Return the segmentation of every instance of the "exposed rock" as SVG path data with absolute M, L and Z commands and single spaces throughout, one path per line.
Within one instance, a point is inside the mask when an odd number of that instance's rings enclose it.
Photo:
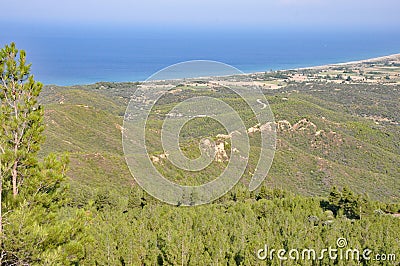
M 159 155 L 159 158 L 162 159 L 166 159 L 168 156 L 168 154 L 164 154 L 166 153 Z
M 325 131 L 323 130 L 318 130 L 315 134 L 315 136 L 320 136 L 320 135 L 325 133 Z
M 317 127 L 315 124 L 308 120 L 309 119 L 303 118 L 305 119 L 302 119 L 292 126 L 293 130 L 297 131 L 304 130 L 311 130 L 316 131 Z
M 343 144 L 343 140 L 340 134 L 335 133 L 337 132 L 331 131 L 327 132 L 324 130 L 318 130 L 314 135 L 315 138 L 312 140 L 311 147 L 314 148 L 322 148 L 328 150 L 328 149 L 333 147 L 334 146 L 339 146 Z
M 116 129 L 118 129 L 121 133 L 123 131 L 123 127 L 121 125 L 117 124 L 115 124 Z
M 225 150 L 225 146 L 223 141 L 219 141 L 221 142 L 217 142 L 215 146 L 216 153 L 215 156 L 215 161 L 220 162 L 224 162 L 229 160 L 229 158 Z
M 218 134 L 216 137 L 219 139 L 230 139 L 231 137 L 230 133 L 229 135 L 223 134 Z
M 168 154 L 164 153 L 162 154 L 161 154 L 157 156 L 151 156 L 150 158 L 153 163 L 157 163 L 162 164 L 162 159 L 166 159 L 168 158 Z
M 156 156 L 151 156 L 151 159 L 153 163 L 159 163 L 160 162 L 160 158 Z
M 285 120 L 281 120 L 277 122 L 276 123 L 278 132 L 279 131 L 288 131 L 292 130 L 292 126 L 289 121 Z
M 272 132 L 273 130 L 272 122 L 268 122 L 265 124 L 260 126 L 260 131 L 263 132 Z
M 246 131 L 249 133 L 253 133 L 260 132 L 260 128 L 261 124 L 257 123 L 259 124 L 254 125 L 256 126 L 251 127 Z

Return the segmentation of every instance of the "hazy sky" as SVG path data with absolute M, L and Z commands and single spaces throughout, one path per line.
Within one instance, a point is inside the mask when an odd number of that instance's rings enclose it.
M 240 26 L 267 27 L 281 25 L 292 27 L 330 27 L 334 26 L 357 27 L 388 27 L 392 26 L 396 28 L 400 27 L 400 0 L 250 0 L 246 1 L 224 0 L 144 0 L 140 1 L 132 0 L 70 0 L 66 1 L 44 0 L 17 0 L 7 1 L 1 0 L 2 15 L 0 21 L 5 22 L 23 21 L 28 22 L 74 23 L 95 24 L 99 23 L 116 24 L 122 24 L 130 26 L 138 25 L 162 25 L 201 26 L 235 27 Z

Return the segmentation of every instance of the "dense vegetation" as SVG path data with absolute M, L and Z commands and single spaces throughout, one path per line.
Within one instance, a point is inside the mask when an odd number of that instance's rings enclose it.
M 103 193 L 102 201 L 96 201 L 93 212 L 93 225 L 91 229 L 96 241 L 92 242 L 88 259 L 100 265 L 263 265 L 279 265 L 279 259 L 275 256 L 272 260 L 262 261 L 257 258 L 257 251 L 267 245 L 271 248 L 289 250 L 293 248 L 301 249 L 312 248 L 318 252 L 326 247 L 336 247 L 337 238 L 347 238 L 349 248 L 362 250 L 369 248 L 375 254 L 398 254 L 400 247 L 399 237 L 400 223 L 399 219 L 385 213 L 388 207 L 384 204 L 371 201 L 356 195 L 345 188 L 341 193 L 333 189 L 328 201 L 322 198 L 297 196 L 278 189 L 272 190 L 262 187 L 258 193 L 250 194 L 244 186 L 238 186 L 235 190 L 211 205 L 192 207 L 176 207 L 157 203 L 134 187 L 125 206 L 117 206 L 109 197 L 106 201 Z M 300 260 L 296 262 L 302 265 L 359 265 L 357 260 L 331 260 L 327 257 L 322 260 Z M 391 209 L 398 210 L 399 206 L 392 205 Z M 288 265 L 295 265 L 295 261 L 288 261 Z M 363 262 L 372 265 L 379 262 Z M 390 265 L 394 261 L 381 263 Z
M 66 264 L 77 263 L 84 258 L 86 233 L 83 232 L 86 220 L 83 210 L 68 207 L 68 185 L 66 181 L 68 158 L 66 154 L 60 155 L 58 159 L 55 154 L 50 154 L 39 160 L 37 154 L 44 140 L 43 109 L 37 105 L 37 98 L 42 88 L 42 84 L 34 81 L 33 77 L 30 73 L 30 65 L 25 64 L 25 51 L 18 52 L 14 43 L 0 50 L 0 73 L 1 77 L 0 92 L 0 225 L 0 265 L 35 265 Z
M 256 254 L 267 245 L 271 249 L 322 249 L 337 246 L 337 238 L 347 239 L 347 248 L 371 251 L 371 260 L 349 260 L 324 258 L 320 260 L 287 260 L 284 265 L 397 265 L 400 258 L 400 204 L 400 168 L 399 125 L 389 121 L 399 122 L 398 112 L 399 85 L 386 86 L 317 83 L 307 84 L 297 83 L 275 90 L 264 90 L 278 122 L 278 139 L 275 160 L 264 185 L 255 192 L 249 192 L 246 186 L 248 174 L 255 166 L 255 160 L 251 159 L 244 179 L 229 193 L 211 204 L 193 207 L 170 206 L 162 203 L 149 196 L 136 185 L 124 161 L 121 143 L 121 129 L 124 112 L 130 96 L 139 83 L 100 83 L 84 86 L 65 87 L 47 86 L 43 88 L 32 77 L 24 61 L 14 62 L 18 51 L 12 46 L 2 50 L 0 63 L 2 76 L 7 81 L 0 84 L 2 131 L 0 146 L 12 150 L 4 130 L 24 125 L 23 120 L 13 123 L 5 99 L 14 90 L 22 95 L 39 94 L 40 109 L 36 101 L 21 106 L 21 110 L 34 113 L 29 124 L 36 139 L 37 146 L 34 151 L 17 153 L 30 158 L 29 172 L 25 172 L 25 164 L 17 164 L 25 175 L 16 198 L 12 192 L 12 173 L 8 167 L 17 158 L 1 152 L 3 229 L 1 236 L 1 265 L 262 265 L 279 265 L 280 261 L 276 254 L 272 259 L 260 260 Z M 182 148 L 189 156 L 196 156 L 198 139 L 205 136 L 215 138 L 216 134 L 225 133 L 219 126 L 206 119 L 197 119 L 184 128 Z M 178 172 L 166 161 L 156 167 L 174 181 L 191 184 L 202 182 L 224 168 L 224 163 L 213 162 L 214 167 L 201 175 Z M 183 86 L 181 92 L 167 97 L 156 107 L 149 128 L 159 128 L 162 116 L 176 99 L 184 99 L 196 93 L 211 93 L 207 88 L 197 91 Z M 240 104 L 232 95 L 222 90 L 215 95 L 241 109 Z M 161 150 L 155 133 L 149 144 L 152 154 L 159 155 Z M 371 120 L 372 116 L 390 118 L 378 124 Z M 243 111 L 242 116 L 249 127 L 255 124 Z M 251 140 L 256 154 L 258 135 L 254 133 Z M 374 260 L 376 254 L 384 254 L 392 259 Z M 9 87 L 14 76 L 18 80 L 17 86 Z M 305 130 L 296 130 L 294 126 L 298 121 Z M 397 255 L 395 262 L 391 254 Z

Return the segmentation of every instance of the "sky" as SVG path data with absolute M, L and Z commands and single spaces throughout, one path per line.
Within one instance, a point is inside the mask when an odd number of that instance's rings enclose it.
M 244 1 L 228 0 L 123 0 L 70 0 L 66 1 L 44 0 L 16 0 L 10 1 L 0 0 L 2 9 L 1 23 L 41 23 L 76 24 L 87 25 L 98 24 L 134 26 L 169 26 L 194 27 L 245 27 L 261 28 L 282 26 L 287 27 L 325 27 L 329 28 L 336 27 L 359 27 L 363 28 L 374 27 L 400 28 L 400 1 L 396 0 L 251 0 Z

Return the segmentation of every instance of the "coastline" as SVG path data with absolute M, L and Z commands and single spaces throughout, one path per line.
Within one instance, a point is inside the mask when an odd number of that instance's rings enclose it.
M 344 66 L 357 65 L 361 64 L 379 62 L 385 60 L 396 60 L 396 59 L 400 61 L 400 53 L 396 53 L 398 54 L 393 54 L 384 56 L 376 57 L 372 58 L 346 62 L 331 64 L 322 65 L 310 67 L 304 67 L 292 69 L 283 70 L 281 71 L 298 70 L 317 69 L 332 68 L 330 67 Z
M 353 61 L 344 62 L 340 63 L 329 64 L 314 66 L 297 68 L 289 69 L 278 70 L 266 71 L 262 71 L 246 73 L 235 75 L 234 76 L 242 76 L 261 75 L 265 73 L 283 72 L 307 70 L 325 70 L 337 67 L 344 66 L 358 66 L 369 63 L 380 63 L 383 61 L 398 61 L 399 65 L 400 63 L 400 53 L 395 53 L 397 54 L 392 54 L 384 56 L 376 57 L 365 59 Z M 227 75 L 225 76 L 216 76 L 198 77 L 201 78 L 212 78 L 219 77 L 219 78 L 232 76 L 233 75 Z M 178 80 L 182 80 L 180 79 L 175 79 Z
M 353 66 L 365 64 L 370 63 L 377 63 L 388 60 L 397 61 L 400 63 L 400 53 L 395 53 L 397 54 L 392 54 L 383 56 L 364 59 L 339 63 L 327 64 L 320 65 L 295 68 L 291 68 L 279 70 L 270 70 L 250 72 L 237 75 L 242 76 L 258 75 L 266 73 L 283 72 L 293 71 L 310 70 L 324 70 L 342 66 Z M 44 83 L 45 86 L 57 86 L 64 87 L 83 86 L 95 84 L 104 82 L 117 83 L 138 83 L 145 82 L 146 80 L 117 81 L 101 80 L 96 82 L 88 83 L 80 83 L 69 85 L 48 84 Z M 222 76 L 212 76 L 202 77 L 200 78 L 224 77 L 233 76 L 231 75 Z M 172 79 L 175 80 L 180 80 L 183 78 Z

